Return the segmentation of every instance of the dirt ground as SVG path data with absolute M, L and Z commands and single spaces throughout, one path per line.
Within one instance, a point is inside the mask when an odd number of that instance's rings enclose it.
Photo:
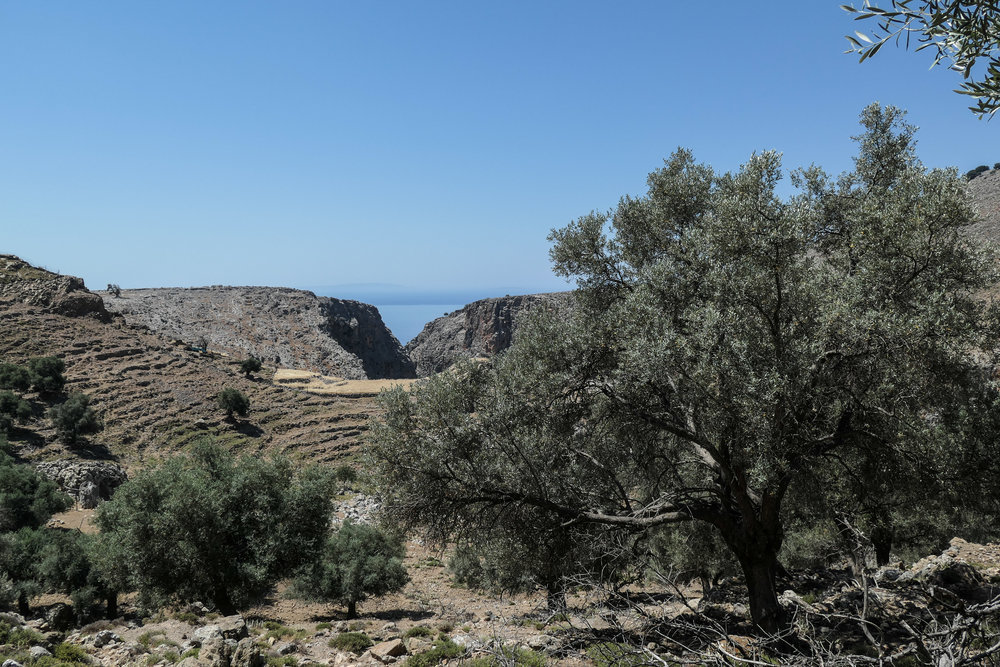
M 351 655 L 329 648 L 329 639 L 344 630 L 365 632 L 376 642 L 399 638 L 415 626 L 424 626 L 434 632 L 431 638 L 410 640 L 411 653 L 430 648 L 432 638 L 442 632 L 455 640 L 484 649 L 492 640 L 500 638 L 505 645 L 523 646 L 548 641 L 548 634 L 566 628 L 567 622 L 581 625 L 592 624 L 594 619 L 573 618 L 572 609 L 581 607 L 581 601 L 570 599 L 570 618 L 552 621 L 549 617 L 544 594 L 491 596 L 455 584 L 447 567 L 448 554 L 412 539 L 407 544 L 407 555 L 404 562 L 411 580 L 400 592 L 359 603 L 357 618 L 348 621 L 344 607 L 293 599 L 287 593 L 287 581 L 278 585 L 274 594 L 262 604 L 241 611 L 252 631 L 264 635 L 278 624 L 297 632 L 297 636 L 277 637 L 271 643 L 276 647 L 291 643 L 301 664 L 355 664 Z M 144 634 L 163 644 L 160 653 L 180 650 L 199 624 L 212 623 L 211 619 L 192 620 L 177 610 L 169 611 L 131 627 L 115 623 L 108 626 L 128 642 L 137 642 Z M 92 533 L 97 532 L 92 522 L 94 510 L 75 509 L 53 516 L 49 525 Z M 546 664 L 574 666 L 591 663 L 580 653 L 547 658 Z M 54 596 L 46 596 L 35 603 L 48 604 L 59 601 Z M 128 612 L 130 597 L 122 599 L 122 610 Z

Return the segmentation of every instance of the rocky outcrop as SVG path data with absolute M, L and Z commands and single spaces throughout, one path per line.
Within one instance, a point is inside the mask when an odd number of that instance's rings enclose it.
M 108 310 L 122 314 L 129 323 L 144 325 L 158 333 L 194 344 L 204 340 L 210 349 L 241 357 L 254 356 L 270 364 L 351 379 L 389 379 L 415 377 L 414 368 L 402 347 L 383 322 L 376 307 L 359 302 L 317 296 L 311 292 L 287 288 L 214 286 L 199 288 L 123 289 L 118 297 L 102 292 Z
M 56 483 L 62 491 L 69 495 L 84 509 L 91 509 L 96 507 L 100 501 L 109 500 L 117 487 L 127 481 L 127 476 L 122 467 L 113 462 L 73 459 L 38 462 L 36 467 L 39 472 Z
M 104 322 L 110 322 L 111 316 L 105 308 L 101 297 L 86 288 L 83 280 L 77 277 L 56 274 L 30 265 L 14 255 L 0 254 L 0 306 L 19 304 L 38 307 L 41 311 L 73 317 L 92 317 Z
M 558 292 L 485 299 L 473 302 L 460 309 L 428 323 L 420 334 L 406 345 L 406 350 L 415 365 L 418 377 L 424 377 L 444 370 L 458 361 L 471 358 L 491 356 L 506 349 L 512 344 L 519 316 L 536 307 L 557 308 L 568 306 L 571 302 L 572 292 Z

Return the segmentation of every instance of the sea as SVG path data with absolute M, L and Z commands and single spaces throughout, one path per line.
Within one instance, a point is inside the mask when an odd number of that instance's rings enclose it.
M 384 322 L 396 338 L 404 345 L 417 336 L 428 322 L 459 309 L 467 304 L 480 299 L 507 295 L 532 293 L 531 290 L 490 289 L 468 290 L 419 290 L 393 286 L 369 285 L 337 285 L 320 287 L 305 287 L 318 295 L 360 301 L 376 306 Z

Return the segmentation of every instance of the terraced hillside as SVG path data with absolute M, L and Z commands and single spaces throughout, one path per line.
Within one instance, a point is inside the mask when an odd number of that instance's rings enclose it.
M 79 390 L 90 395 L 106 426 L 102 432 L 92 436 L 78 453 L 97 458 L 118 458 L 129 469 L 177 450 L 202 435 L 210 435 L 227 446 L 243 452 L 280 452 L 301 460 L 333 461 L 352 455 L 375 405 L 372 396 L 321 396 L 270 383 L 274 369 L 265 367 L 256 379 L 247 379 L 239 372 L 234 359 L 192 351 L 185 344 L 176 344 L 140 326 L 131 326 L 120 316 L 108 317 L 99 298 L 90 301 L 93 309 L 75 309 L 72 315 L 64 314 L 43 295 L 64 288 L 66 277 L 39 271 L 27 272 L 24 263 L 10 256 L 0 256 L 0 282 L 5 289 L 0 305 L 0 359 L 18 364 L 33 356 L 56 355 L 66 360 L 67 394 Z M 43 416 L 41 400 L 35 420 L 10 438 L 30 458 L 52 458 L 68 454 Z M 225 386 L 237 388 L 248 396 L 252 407 L 248 418 L 229 421 L 215 403 L 215 395 Z M 86 301 L 87 292 L 80 281 L 73 303 Z

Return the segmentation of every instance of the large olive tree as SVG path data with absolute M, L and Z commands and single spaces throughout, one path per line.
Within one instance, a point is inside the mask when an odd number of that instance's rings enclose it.
M 408 395 L 398 390 L 385 396 L 386 418 L 373 429 L 370 458 L 392 516 L 447 538 L 493 522 L 532 528 L 553 524 L 636 531 L 676 522 L 699 521 L 713 526 L 745 574 L 753 620 L 764 631 L 778 630 L 783 621 L 776 594 L 777 556 L 784 540 L 783 503 L 797 484 L 867 472 L 852 466 L 861 462 L 879 478 L 943 472 L 951 463 L 983 458 L 977 448 L 992 446 L 992 438 L 965 439 L 956 434 L 996 398 L 983 362 L 992 335 L 980 291 L 992 283 L 989 260 L 966 242 L 961 231 L 975 219 L 955 170 L 925 169 L 913 154 L 913 132 L 895 108 L 866 107 L 854 170 L 832 179 L 815 166 L 792 174 L 800 193 L 784 200 L 775 193 L 782 175 L 778 153 L 757 153 L 736 173 L 717 174 L 681 149 L 649 177 L 646 196 L 623 198 L 613 211 L 584 216 L 551 235 L 556 272 L 577 282 L 573 314 L 536 314 L 509 352 L 494 363 L 434 377 Z

